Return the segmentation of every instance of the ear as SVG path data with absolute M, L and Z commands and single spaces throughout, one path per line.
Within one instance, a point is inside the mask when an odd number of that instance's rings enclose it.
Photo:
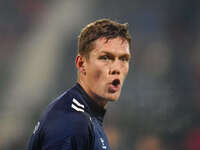
M 84 56 L 78 55 L 76 57 L 75 64 L 76 62 L 76 67 L 81 74 L 82 72 L 85 76 L 86 72 L 86 67 L 85 69 L 86 65 L 85 67 L 86 63 L 86 58 Z

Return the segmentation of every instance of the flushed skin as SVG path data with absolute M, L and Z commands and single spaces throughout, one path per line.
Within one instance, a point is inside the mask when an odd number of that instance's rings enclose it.
M 131 56 L 129 48 L 129 45 L 127 41 L 120 37 L 115 37 L 117 38 L 107 40 L 107 39 L 103 37 L 94 41 L 94 49 L 90 52 L 89 57 L 90 58 L 85 58 L 84 56 L 78 55 L 76 59 L 76 64 L 77 68 L 79 71 L 79 75 L 80 77 L 78 82 L 84 89 L 89 96 L 100 105 L 104 106 L 105 107 L 108 101 L 115 101 L 119 98 L 122 86 L 128 72 L 129 68 L 129 61 Z M 116 84 L 113 83 L 116 81 Z

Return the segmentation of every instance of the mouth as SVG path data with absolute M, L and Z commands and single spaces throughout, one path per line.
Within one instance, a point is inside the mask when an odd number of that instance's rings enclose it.
M 120 88 L 120 80 L 118 79 L 114 79 L 111 83 L 109 88 L 110 92 L 115 93 L 113 92 L 117 92 Z
M 112 85 L 116 87 L 120 85 L 120 80 L 118 79 L 116 79 L 112 81 Z

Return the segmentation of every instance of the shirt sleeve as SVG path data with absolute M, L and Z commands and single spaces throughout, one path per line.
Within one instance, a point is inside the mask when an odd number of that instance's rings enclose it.
M 56 112 L 56 114 L 54 111 L 54 114 L 49 116 L 42 127 L 41 128 L 33 137 L 29 146 L 29 147 L 33 147 L 34 150 L 92 150 L 93 148 L 94 138 L 92 130 L 92 125 L 88 117 L 88 116 L 83 113 L 79 112 L 69 113 L 63 115 L 63 113 Z M 28 149 L 31 150 L 31 148 Z
M 64 142 L 63 142 L 61 150 L 92 150 L 93 144 L 92 145 L 92 140 L 88 137 L 90 136 L 71 136 L 73 137 L 69 137 L 65 138 Z

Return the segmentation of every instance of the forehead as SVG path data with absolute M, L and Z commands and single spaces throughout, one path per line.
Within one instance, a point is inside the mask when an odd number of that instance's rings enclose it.
M 94 42 L 94 53 L 108 52 L 115 53 L 119 53 L 128 54 L 130 55 L 129 45 L 128 41 L 123 39 L 124 38 L 118 37 L 111 39 L 107 40 L 105 37 L 101 37 L 103 38 L 100 38 L 95 41 Z

